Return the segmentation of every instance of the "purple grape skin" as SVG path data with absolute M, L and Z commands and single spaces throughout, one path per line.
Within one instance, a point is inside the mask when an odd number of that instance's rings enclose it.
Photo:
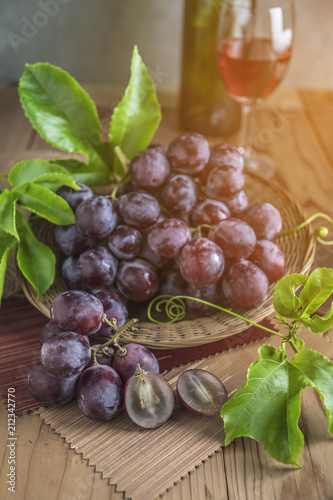
M 122 261 L 119 267 L 117 278 L 117 287 L 124 296 L 132 300 L 140 302 L 147 300 L 153 296 L 156 292 L 158 287 L 158 277 L 155 268 L 145 260 L 140 258 L 137 258 L 131 261 Z
M 101 319 L 103 312 L 103 306 L 99 299 L 88 293 L 80 290 L 70 290 L 60 294 L 53 300 L 50 311 L 52 321 L 64 330 L 73 331 L 85 335 L 96 333 L 101 328 Z
M 228 207 L 232 215 L 232 216 L 239 217 L 246 210 L 249 205 L 249 201 L 245 191 L 241 190 L 235 195 L 229 198 L 221 198 L 221 202 L 222 200 Z
M 91 288 L 107 287 L 112 285 L 115 280 L 117 274 L 118 262 L 116 258 L 104 247 L 98 246 L 81 254 L 78 260 L 78 267 L 80 278 L 83 283 Z
M 89 290 L 82 282 L 78 266 L 78 257 L 72 256 L 68 256 L 64 261 L 62 265 L 61 273 L 64 280 L 67 286 L 72 289 Z
M 207 286 L 216 282 L 221 276 L 223 272 L 225 263 L 223 252 L 219 246 L 207 238 L 200 237 L 192 240 L 184 246 L 179 258 L 178 259 L 178 264 L 182 275 L 186 281 L 194 285 L 201 286 Z
M 128 310 L 126 305 L 123 301 L 117 294 L 112 292 L 108 290 L 99 290 L 93 294 L 101 301 L 104 311 L 108 319 L 115 318 L 117 321 L 117 328 L 122 327 L 126 322 L 128 318 Z M 101 327 L 98 331 L 98 334 L 109 337 L 115 333 L 115 329 L 111 327 L 104 322 Z
M 228 259 L 236 260 L 249 258 L 256 244 L 256 234 L 250 225 L 240 219 L 234 218 L 226 219 L 220 222 L 209 230 L 208 237 L 222 249 L 225 256 Z
M 147 261 L 156 269 L 161 269 L 166 263 L 167 261 L 168 260 L 158 255 L 154 252 L 152 250 L 149 245 L 146 237 L 145 237 L 142 242 L 140 251 L 138 257 L 139 257 Z
M 130 164 L 130 174 L 132 183 L 140 189 L 149 190 L 153 190 L 158 188 L 163 185 L 170 173 L 170 167 L 167 158 L 155 148 L 151 148 L 140 152 L 133 158 Z
M 219 282 L 216 282 L 211 285 L 205 286 L 195 286 L 188 283 L 185 290 L 185 295 L 209 302 L 218 305 L 221 301 L 221 294 L 220 289 Z M 186 299 L 185 302 L 186 306 L 186 310 L 197 317 L 213 315 L 217 310 L 209 305 L 198 302 L 190 299 Z
M 101 365 L 112 366 L 112 362 L 114 355 L 114 350 L 110 347 L 105 347 L 104 346 L 103 351 L 96 353 L 96 358 L 97 362 Z M 93 366 L 94 362 L 94 358 L 91 352 L 91 357 L 90 361 L 85 369 L 90 368 L 88 367 Z M 94 344 L 93 347 L 99 347 L 103 344 Z
M 184 406 L 196 414 L 203 416 L 214 416 L 219 414 L 223 404 L 227 401 L 228 397 L 226 389 L 223 383 L 214 375 L 206 370 L 196 369 L 190 369 L 185 371 L 178 377 L 177 384 L 177 393 L 181 402 L 185 405 Z
M 285 257 L 282 251 L 276 244 L 269 240 L 259 240 L 254 248 L 249 260 L 255 264 L 263 270 L 268 278 L 269 282 L 272 283 L 277 281 L 282 278 L 285 272 L 286 263 L 285 262 Z
M 121 354 L 121 350 L 119 350 L 115 353 L 112 364 L 113 369 L 117 372 L 124 385 L 130 377 L 135 373 L 138 362 L 144 371 L 151 371 L 159 374 L 159 364 L 156 357 L 150 350 L 143 346 L 135 343 L 130 343 L 122 346 L 127 352 L 123 357 Z
M 56 335 L 64 331 L 56 324 L 51 320 L 42 328 L 40 335 L 40 341 L 41 345 L 50 337 L 54 335 Z
M 168 149 L 166 145 L 159 143 L 151 143 L 147 148 L 147 149 L 151 149 L 159 151 L 159 152 L 165 156 L 167 155 L 167 149 Z
M 123 406 L 123 386 L 120 378 L 113 368 L 106 365 L 100 365 L 87 368 L 80 376 L 78 382 L 76 392 L 76 397 L 78 406 L 85 416 L 96 421 L 105 421 L 110 420 L 119 414 Z
M 160 271 L 159 276 L 159 286 L 157 291 L 158 295 L 173 295 L 171 296 L 184 295 L 185 293 L 185 289 L 186 283 L 180 272 L 178 268 L 171 265 L 165 267 Z
M 257 204 L 250 205 L 243 215 L 242 214 L 242 219 L 248 223 L 254 230 L 256 234 L 258 239 L 272 240 L 280 231 L 282 226 L 282 219 L 280 213 L 278 209 L 269 203 L 255 203 Z
M 71 255 L 75 256 L 93 247 L 95 243 L 96 239 L 91 237 L 83 234 L 75 224 L 71 225 L 63 226 L 56 226 L 54 230 L 54 235 L 55 241 L 58 246 L 63 253 L 63 254 L 67 256 Z
M 150 226 L 156 222 L 160 216 L 161 210 L 158 202 L 155 197 L 148 193 L 138 192 L 131 192 L 120 196 L 118 203 L 118 210 L 122 220 L 126 224 L 140 230 Z
M 96 196 L 96 197 L 85 200 L 79 205 L 76 211 L 76 223 L 83 234 L 97 238 L 103 238 L 111 233 L 117 224 L 117 214 L 114 206 L 110 200 L 102 196 Z
M 236 147 L 229 144 L 222 143 L 213 146 L 210 151 L 210 156 L 209 160 L 205 169 L 205 173 L 209 173 L 213 169 L 216 167 L 224 167 L 228 166 L 243 171 L 244 167 L 244 159 L 243 155 L 241 155 Z
M 80 334 L 70 331 L 64 331 L 47 339 L 43 344 L 41 348 L 40 363 L 47 374 L 56 378 L 65 378 L 72 377 L 83 370 L 90 360 L 91 354 L 90 345 L 87 339 Z
M 230 211 L 227 205 L 219 200 L 211 199 L 205 199 L 196 205 L 193 210 L 191 214 L 191 220 L 193 227 L 197 227 L 200 225 L 205 224 L 210 225 L 218 223 L 220 221 L 225 219 L 230 216 Z
M 198 193 L 198 188 L 192 178 L 187 175 L 178 174 L 171 176 L 163 189 L 162 194 L 163 204 L 176 215 L 182 215 L 189 214 L 197 203 Z
M 78 186 L 80 186 L 81 190 L 74 190 L 71 188 L 66 186 L 62 186 L 57 190 L 57 194 L 67 201 L 71 208 L 75 212 L 80 203 L 85 200 L 93 197 L 94 195 L 93 191 L 87 186 L 83 184 L 77 183 Z
M 241 260 L 230 266 L 225 273 L 222 279 L 222 286 L 225 297 L 234 305 L 247 309 L 257 307 L 267 298 L 269 287 L 269 282 L 265 273 L 258 266 L 247 260 Z
M 180 252 L 184 245 L 191 240 L 191 231 L 185 222 L 181 220 L 173 218 L 170 218 L 156 224 L 153 229 L 149 232 L 147 240 L 149 246 L 154 253 L 160 256 L 168 259 L 176 257 Z
M 169 145 L 167 155 L 172 171 L 174 172 L 191 175 L 196 175 L 202 171 L 208 161 L 210 154 L 209 144 L 206 138 L 200 134 L 196 133 L 186 133 L 175 138 Z
M 128 415 L 134 423 L 144 428 L 157 428 L 166 422 L 172 414 L 174 407 L 174 397 L 172 389 L 166 379 L 160 374 L 153 372 L 145 372 L 140 376 L 133 375 L 127 382 L 125 386 L 124 396 L 125 408 Z
M 138 230 L 130 226 L 126 225 L 118 225 L 114 230 L 108 237 L 108 245 L 113 255 L 114 255 L 119 259 L 125 260 L 129 260 L 135 257 L 139 254 L 142 240 L 142 236 Z
M 245 177 L 241 170 L 235 169 L 232 167 L 217 167 L 211 170 L 207 176 L 206 185 L 206 196 L 209 198 L 218 199 L 231 197 L 238 192 L 242 190 L 245 182 Z
M 51 406 L 58 406 L 67 403 L 75 397 L 75 392 L 79 374 L 73 376 L 73 377 L 58 379 L 47 374 L 40 364 L 36 364 L 32 369 L 28 376 L 28 386 L 31 393 L 35 400 L 44 405 Z

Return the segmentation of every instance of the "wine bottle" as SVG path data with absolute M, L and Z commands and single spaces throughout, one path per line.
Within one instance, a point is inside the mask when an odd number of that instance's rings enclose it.
M 233 132 L 238 128 L 240 121 L 240 105 L 230 98 L 225 88 L 218 70 L 216 51 L 216 37 L 221 4 L 223 0 L 185 0 L 182 63 L 180 102 L 180 123 L 182 128 L 187 131 L 191 131 L 213 136 L 225 135 Z

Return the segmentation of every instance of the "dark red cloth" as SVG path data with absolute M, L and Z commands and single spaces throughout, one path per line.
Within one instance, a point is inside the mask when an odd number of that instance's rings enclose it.
M 14 394 L 16 407 L 15 412 L 16 416 L 42 406 L 34 400 L 30 394 L 27 383 L 27 378 L 32 366 L 39 361 L 40 353 L 40 342 L 39 338 L 42 327 L 47 323 L 48 319 L 36 309 L 27 301 L 23 299 L 3 302 L 0 312 L 0 382 L 1 396 L 7 403 L 8 388 L 15 388 Z M 167 350 L 153 350 L 159 362 L 161 372 L 235 347 L 269 336 L 269 333 L 255 327 L 250 327 L 241 333 L 216 342 L 195 347 Z M 271 322 L 266 320 L 262 323 L 267 327 L 272 328 Z

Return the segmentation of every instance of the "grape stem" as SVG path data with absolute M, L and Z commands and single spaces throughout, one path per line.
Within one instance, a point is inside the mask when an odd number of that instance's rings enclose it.
M 333 226 L 333 219 L 325 213 L 317 213 L 314 214 L 297 226 L 289 230 L 279 233 L 277 237 L 288 235 L 298 231 L 306 226 L 318 218 L 322 218 L 326 220 L 330 224 Z M 333 245 L 333 240 L 329 241 L 324 240 L 320 237 L 323 235 L 327 236 L 329 230 L 325 226 L 317 229 L 316 233 L 316 237 L 317 241 L 324 245 Z
M 117 329 L 114 324 L 113 320 L 114 318 L 111 319 L 111 321 L 108 319 L 105 313 L 103 313 L 101 318 L 104 323 L 113 328 L 116 328 L 116 331 L 112 338 L 105 343 L 100 346 L 96 349 L 95 348 L 96 353 L 102 351 L 104 347 L 107 347 L 112 345 L 116 346 L 118 350 L 118 354 L 122 357 L 127 354 L 127 350 L 119 345 L 117 341 L 118 337 L 126 330 L 132 326 L 135 323 L 139 321 L 137 318 L 134 318 L 125 323 L 123 326 Z

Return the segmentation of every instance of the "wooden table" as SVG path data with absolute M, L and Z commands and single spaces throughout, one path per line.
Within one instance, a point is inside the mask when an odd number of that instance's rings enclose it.
M 302 395 L 302 414 L 300 424 L 305 437 L 305 448 L 300 459 L 302 469 L 278 464 L 267 455 L 262 446 L 249 439 L 238 439 L 179 482 L 163 496 L 163 500 L 276 499 L 333 499 L 333 438 L 327 434 L 326 416 L 319 398 L 312 390 L 306 389 Z M 276 179 L 289 190 L 303 207 L 307 215 L 321 211 L 333 216 L 333 92 L 319 91 L 292 91 L 280 90 L 256 111 L 253 122 L 255 144 L 273 157 L 277 164 Z M 20 500 L 87 500 L 117 500 L 125 497 L 97 473 L 58 436 L 33 413 L 17 418 L 17 461 L 19 468 L 16 497 Z M 14 162 L 24 158 L 28 149 L 33 156 L 36 150 L 49 148 L 32 129 L 20 106 L 16 87 L 5 87 L 0 90 L 0 108 L 1 112 L 0 131 L 0 172 L 7 172 Z M 164 106 L 162 123 L 156 135 L 156 141 L 167 143 L 179 133 L 173 96 L 161 95 L 160 100 Z M 7 414 L 5 407 L 0 404 L 0 498 L 4 500 L 15 497 L 7 489 L 6 480 L 8 451 L 6 447 L 7 429 Z M 106 123 L 111 111 L 110 103 L 122 95 L 106 86 L 87 86 Z M 315 266 L 333 267 L 333 249 L 317 248 Z M 227 142 L 236 143 L 236 136 L 222 138 Z M 258 346 L 253 346 L 253 361 L 257 358 L 256 353 Z M 147 500 L 152 500 L 147 492 Z

